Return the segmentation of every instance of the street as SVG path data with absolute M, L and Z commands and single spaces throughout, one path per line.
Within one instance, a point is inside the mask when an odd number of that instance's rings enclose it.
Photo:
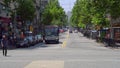
M 70 33 L 66 32 L 62 34 L 60 34 L 60 43 L 58 44 L 47 44 L 41 43 L 31 47 L 27 48 L 20 48 L 18 49 L 8 50 L 8 56 L 6 57 L 2 56 L 2 50 L 0 50 L 0 68 L 120 68 L 120 49 L 113 49 L 105 47 L 100 43 L 96 43 L 95 40 L 93 40 L 83 37 L 84 36 L 80 33 Z

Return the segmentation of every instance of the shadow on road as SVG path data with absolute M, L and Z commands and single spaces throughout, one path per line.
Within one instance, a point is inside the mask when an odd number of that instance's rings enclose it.
M 9 55 L 5 56 L 8 57 L 12 57 Z
M 17 48 L 13 50 L 30 50 L 38 48 L 42 48 L 49 47 L 47 46 L 43 43 L 38 43 L 40 44 L 33 45 L 29 47 L 23 48 Z
M 30 50 L 40 48 L 44 48 L 49 47 L 52 43 L 53 45 L 58 44 L 63 44 L 63 42 L 59 41 L 61 42 L 57 43 L 52 42 L 48 44 L 42 43 L 37 44 L 29 47 L 23 48 L 18 48 L 12 50 Z M 49 44 L 50 44 L 50 45 L 49 46 Z

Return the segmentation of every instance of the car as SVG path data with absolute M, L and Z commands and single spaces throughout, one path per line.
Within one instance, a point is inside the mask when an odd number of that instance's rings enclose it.
M 69 33 L 73 33 L 73 31 L 71 30 L 69 30 Z
M 38 34 L 40 35 L 35 35 L 35 39 L 36 43 L 44 42 L 43 41 L 42 35 Z
M 75 30 L 74 33 L 78 33 L 78 30 Z
M 98 34 L 97 30 L 91 30 L 89 34 L 90 34 L 92 39 L 96 39 L 96 38 Z
M 0 45 L 0 49 L 2 49 L 2 48 L 1 44 Z M 0 38 L 0 42 L 1 43 L 1 39 Z
M 68 31 L 67 30 L 67 28 L 63 28 L 64 32 Z
M 38 39 L 38 42 L 43 42 L 43 38 L 42 35 L 38 34 L 40 35 L 37 35 Z
M 38 42 L 38 38 L 36 34 L 34 37 L 34 38 L 36 45 Z
M 31 37 L 33 37 L 33 45 L 37 44 L 37 39 L 35 35 Z
M 27 38 L 23 38 L 25 39 L 21 39 L 17 40 L 17 44 L 16 42 L 17 47 L 29 47 L 28 40 Z
M 59 32 L 62 33 L 65 31 L 63 29 L 59 29 Z
M 28 36 L 26 37 L 28 40 L 29 45 L 34 45 L 34 37 L 32 36 Z

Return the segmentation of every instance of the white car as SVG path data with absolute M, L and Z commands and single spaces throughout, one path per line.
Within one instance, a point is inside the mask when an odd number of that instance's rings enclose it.
M 78 30 L 75 30 L 74 33 L 78 33 Z

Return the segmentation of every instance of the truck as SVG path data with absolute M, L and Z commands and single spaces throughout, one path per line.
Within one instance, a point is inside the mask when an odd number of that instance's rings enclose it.
M 45 41 L 45 43 L 47 43 L 54 42 L 59 43 L 59 27 L 55 25 L 47 25 L 49 26 L 45 26 L 44 29 L 44 37 L 43 37 Z

